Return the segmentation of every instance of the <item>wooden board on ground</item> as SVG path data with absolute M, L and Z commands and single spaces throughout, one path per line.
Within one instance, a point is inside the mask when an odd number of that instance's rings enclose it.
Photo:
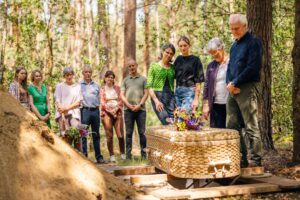
M 258 178 L 252 177 L 248 179 L 249 178 L 242 178 L 241 180 L 244 182 L 252 182 L 266 183 L 275 184 L 279 186 L 280 188 L 285 190 L 292 189 L 296 189 L 300 188 L 300 181 L 293 180 L 281 177 L 276 176 L 272 176 L 270 177 L 262 178 Z
M 127 167 L 122 167 L 124 168 L 114 170 L 114 174 L 115 176 L 128 175 L 137 175 L 141 174 L 139 175 L 148 174 L 153 174 L 157 171 L 155 171 L 155 167 L 153 166 L 131 166 Z
M 135 186 L 144 186 L 165 185 L 168 180 L 168 175 L 166 174 L 154 174 L 152 175 L 139 175 L 131 176 L 130 181 L 131 184 Z
M 248 175 L 246 176 L 251 175 L 257 175 L 264 174 L 264 167 L 249 167 L 247 168 L 241 168 L 241 174 L 242 176 L 244 175 Z
M 249 184 L 241 185 L 229 186 L 225 186 L 206 188 L 189 189 L 181 190 L 164 190 L 166 189 L 152 191 L 150 194 L 158 198 L 166 200 L 167 199 L 191 199 L 210 198 L 221 197 L 230 196 L 241 195 L 257 193 L 261 193 L 272 192 L 281 191 L 281 190 L 278 185 L 273 184 L 265 183 L 260 183 L 256 184 Z

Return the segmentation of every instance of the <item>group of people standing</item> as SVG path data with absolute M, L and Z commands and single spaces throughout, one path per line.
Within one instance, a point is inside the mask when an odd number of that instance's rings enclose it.
M 145 103 L 149 94 L 152 106 L 158 118 L 163 125 L 168 125 L 173 117 L 173 112 L 177 106 L 190 112 L 195 112 L 200 102 L 201 85 L 204 81 L 202 117 L 210 120 L 210 127 L 238 129 L 241 137 L 242 167 L 248 167 L 247 150 L 241 131 L 244 127 L 245 133 L 249 140 L 251 153 L 251 166 L 261 166 L 261 142 L 257 119 L 257 106 L 256 93 L 262 57 L 262 46 L 260 40 L 248 32 L 246 16 L 239 14 L 232 14 L 229 20 L 230 28 L 235 40 L 229 54 L 225 51 L 225 46 L 222 40 L 218 38 L 214 38 L 208 42 L 206 49 L 214 60 L 208 65 L 205 76 L 199 56 L 191 55 L 189 50 L 191 46 L 190 40 L 185 36 L 180 37 L 177 44 L 181 54 L 173 61 L 175 53 L 175 48 L 173 44 L 164 44 L 158 61 L 150 65 L 147 78 L 138 73 L 136 61 L 131 59 L 127 62 L 128 76 L 124 78 L 120 87 L 115 84 L 115 75 L 113 71 L 106 71 L 104 78 L 104 82 L 102 87 L 92 80 L 92 68 L 87 65 L 82 69 L 83 79 L 80 83 L 74 83 L 74 70 L 69 67 L 64 69 L 63 74 L 65 81 L 57 85 L 55 92 L 56 112 L 55 117 L 59 124 L 62 133 L 70 127 L 76 127 L 80 124 L 91 126 L 96 159 L 99 164 L 104 162 L 100 149 L 100 144 L 99 128 L 101 119 L 105 130 L 110 157 L 110 161 L 115 162 L 113 146 L 113 128 L 118 138 L 121 159 L 132 159 L 132 139 L 135 122 L 140 137 L 141 157 L 146 159 L 146 139 L 145 134 L 146 114 Z M 32 84 L 27 89 L 27 73 L 25 68 L 18 68 L 14 82 L 10 86 L 9 91 L 19 100 L 21 104 L 32 109 L 39 119 L 45 121 L 50 126 L 49 120 L 50 110 L 48 91 L 45 85 L 41 84 L 43 74 L 38 70 L 33 71 L 31 76 Z M 83 153 L 87 155 L 86 143 L 83 148 Z M 123 122 L 125 124 L 126 140 L 124 138 Z

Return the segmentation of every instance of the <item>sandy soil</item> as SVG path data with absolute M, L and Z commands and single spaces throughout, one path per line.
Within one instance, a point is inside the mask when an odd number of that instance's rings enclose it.
M 76 200 L 123 199 L 121 200 L 133 198 L 135 194 L 133 188 L 125 184 L 109 174 L 97 168 L 94 163 L 88 160 L 55 135 L 49 132 L 43 123 L 38 122 L 34 115 L 20 105 L 15 99 L 6 92 L 0 91 L 0 194 L 0 200 L 46 200 L 51 199 Z

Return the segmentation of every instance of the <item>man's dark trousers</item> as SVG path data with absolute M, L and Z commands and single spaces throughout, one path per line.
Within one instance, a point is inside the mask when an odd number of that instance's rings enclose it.
M 99 108 L 95 108 L 91 109 L 82 108 L 81 111 L 81 123 L 90 126 L 91 124 L 92 131 L 93 145 L 95 153 L 95 157 L 98 162 L 101 159 L 103 159 L 103 156 L 101 155 L 100 144 L 100 136 L 99 132 L 100 124 L 100 115 Z M 83 152 L 87 157 L 88 152 L 87 147 L 87 140 L 83 141 Z
M 136 122 L 137 124 L 140 141 L 141 154 L 142 158 L 146 158 L 146 154 L 144 150 L 144 148 L 146 148 L 145 126 L 146 120 L 146 111 L 142 110 L 135 112 L 129 110 L 125 110 L 125 117 L 126 137 L 126 157 L 127 159 L 131 159 L 132 155 L 131 156 L 132 146 L 132 140 L 134 128 L 134 123 Z

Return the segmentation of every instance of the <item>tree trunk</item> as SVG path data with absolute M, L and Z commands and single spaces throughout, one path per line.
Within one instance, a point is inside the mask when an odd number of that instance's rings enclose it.
M 300 84 L 299 86 L 300 79 L 300 0 L 295 0 L 295 35 L 293 53 L 292 51 L 294 75 L 293 76 L 293 90 L 292 101 L 293 111 L 292 115 L 293 125 L 293 133 L 294 137 L 293 144 L 293 161 L 298 162 L 300 162 L 300 122 Z
M 155 15 L 155 20 L 156 36 L 156 46 L 157 56 L 160 52 L 160 21 L 159 16 L 158 3 L 159 5 L 158 0 L 156 0 L 155 3 L 156 4 L 155 9 L 156 14 Z
M 100 77 L 103 77 L 105 72 L 105 71 L 109 69 L 109 42 L 108 25 L 108 21 L 106 7 L 106 1 L 104 0 L 99 0 L 98 3 L 98 16 L 99 36 L 100 45 L 99 43 L 99 49 L 100 67 L 101 65 Z
M 0 58 L 0 85 L 2 85 L 3 84 L 5 68 L 5 62 L 4 64 L 5 54 L 6 43 L 7 31 L 7 0 L 3 1 L 5 2 L 2 2 L 2 7 L 1 7 L 3 15 L 2 18 L 2 28 L 3 28 L 1 40 Z
M 263 145 L 266 150 L 274 149 L 274 146 L 272 138 L 272 126 L 271 124 L 272 120 L 271 97 L 271 76 L 272 72 L 271 65 L 271 52 L 272 30 L 272 1 L 268 0 L 247 0 L 247 14 L 249 26 L 249 30 L 256 36 L 261 39 L 263 47 L 263 60 L 261 70 L 261 80 L 258 95 L 258 112 L 259 126 L 262 138 Z
M 74 1 L 75 15 L 75 22 L 74 44 L 73 59 L 72 66 L 77 72 L 81 67 L 81 55 L 83 44 L 82 37 L 81 39 L 82 30 L 81 32 L 83 18 L 82 15 L 83 5 L 83 1 L 81 0 L 76 0 L 78 1 Z
M 144 11 L 145 19 L 144 23 L 145 27 L 144 34 L 145 38 L 144 39 L 144 75 L 147 76 L 148 69 L 150 64 L 150 57 L 149 53 L 150 49 L 150 37 L 149 39 L 150 33 L 150 19 L 149 15 L 150 11 L 149 6 L 149 0 L 144 0 Z
M 117 2 L 119 1 L 115 2 L 115 14 L 116 16 L 114 25 L 113 30 L 114 40 L 113 44 L 114 44 L 113 48 L 114 48 L 113 54 L 114 54 L 113 66 L 119 68 L 119 50 L 120 52 L 119 45 L 119 16 L 120 18 L 119 11 L 120 13 L 119 8 L 118 6 L 119 2 Z
M 53 33 L 52 31 L 53 27 L 53 23 L 52 6 L 52 0 L 50 0 L 48 1 L 49 19 L 47 29 L 47 63 L 47 67 L 45 77 L 47 79 L 52 76 L 53 66 Z
M 124 20 L 124 58 L 123 73 L 123 78 L 127 75 L 127 71 L 126 66 L 127 62 L 130 58 L 136 60 L 136 0 L 125 0 Z

